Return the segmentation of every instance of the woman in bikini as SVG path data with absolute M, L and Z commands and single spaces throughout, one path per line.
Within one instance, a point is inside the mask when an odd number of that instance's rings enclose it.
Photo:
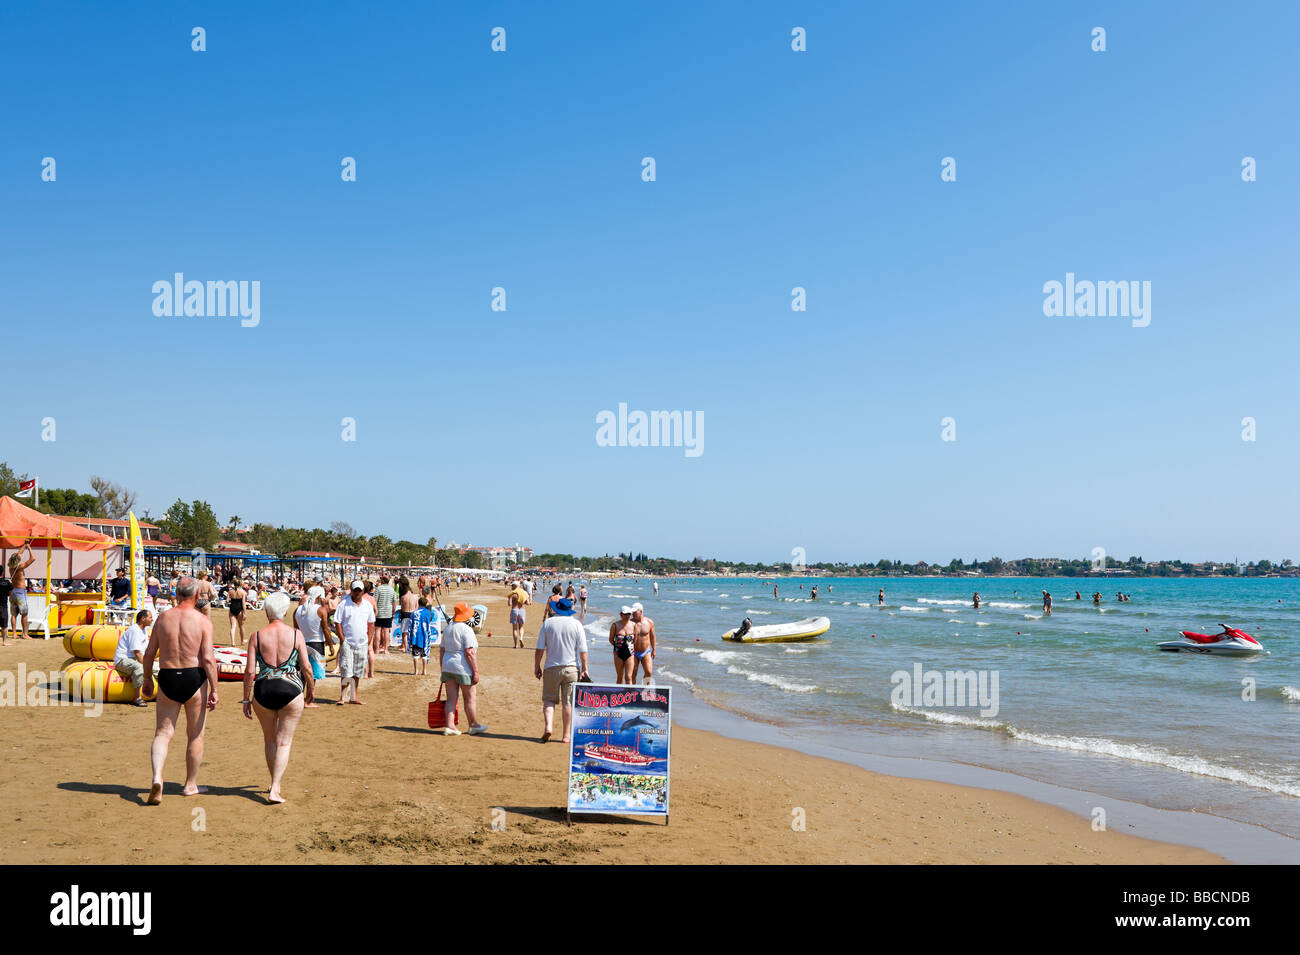
M 244 645 L 245 640 L 243 627 L 246 617 L 245 599 L 247 594 L 239 578 L 233 578 L 228 593 L 228 606 L 230 621 L 230 642 L 232 646 Z M 236 631 L 238 627 L 238 643 L 236 643 Z
M 266 761 L 271 778 L 267 801 L 273 804 L 284 803 L 279 787 L 289 758 L 294 733 L 305 704 L 313 702 L 314 685 L 303 634 L 283 623 L 292 602 L 286 593 L 273 593 L 266 598 L 264 607 L 269 623 L 251 637 L 244 680 L 243 713 L 250 720 L 255 713 L 263 729 Z

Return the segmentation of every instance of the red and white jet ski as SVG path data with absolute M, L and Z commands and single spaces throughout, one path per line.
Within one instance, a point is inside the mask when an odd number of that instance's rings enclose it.
M 1157 648 L 1167 651 L 1236 656 L 1245 656 L 1266 653 L 1257 639 L 1241 630 L 1222 625 L 1224 630 L 1218 635 L 1210 635 L 1182 630 L 1180 639 L 1160 643 Z

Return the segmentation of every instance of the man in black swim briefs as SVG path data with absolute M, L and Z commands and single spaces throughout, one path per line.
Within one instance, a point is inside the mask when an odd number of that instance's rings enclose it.
M 182 795 L 194 795 L 204 791 L 197 784 L 197 774 L 203 753 L 203 737 L 207 711 L 217 706 L 217 671 L 210 618 L 195 607 L 199 584 L 191 578 L 182 578 L 177 587 L 177 606 L 159 616 L 152 630 L 143 660 L 144 682 L 142 689 L 146 697 L 153 695 L 155 680 L 153 672 L 154 660 L 158 661 L 156 712 L 156 728 L 151 750 L 153 777 L 147 804 L 160 804 L 163 787 L 162 774 L 170 742 L 175 732 L 181 709 L 185 710 L 187 734 L 186 778 Z

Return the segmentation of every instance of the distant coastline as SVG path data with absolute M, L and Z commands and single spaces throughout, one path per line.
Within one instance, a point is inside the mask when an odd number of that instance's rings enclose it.
M 874 563 L 771 564 L 735 563 L 701 558 L 685 561 L 628 554 L 595 558 L 543 552 L 517 568 L 524 572 L 543 570 L 560 573 L 580 572 L 633 576 L 808 577 L 839 577 L 1008 578 L 1012 577 L 1103 578 L 1300 578 L 1300 569 L 1289 558 L 1278 563 L 1264 559 L 1248 563 L 1186 562 L 1179 560 L 1144 561 L 1138 556 L 1121 563 L 1113 558 L 1082 560 L 1058 558 L 1024 558 L 1007 561 L 997 558 L 966 563 L 956 559 L 945 565 L 881 560 Z

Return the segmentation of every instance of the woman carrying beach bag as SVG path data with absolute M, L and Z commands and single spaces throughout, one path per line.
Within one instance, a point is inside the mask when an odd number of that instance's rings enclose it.
M 444 632 L 440 649 L 441 682 L 447 691 L 446 707 L 455 713 L 458 695 L 463 695 L 471 735 L 482 734 L 488 727 L 478 721 L 477 712 L 476 690 L 479 682 L 479 672 L 476 652 L 478 645 L 473 629 L 468 622 L 473 616 L 472 608 L 465 602 L 454 605 L 453 621 Z M 460 731 L 449 725 L 444 725 L 443 731 L 445 735 L 460 735 Z

